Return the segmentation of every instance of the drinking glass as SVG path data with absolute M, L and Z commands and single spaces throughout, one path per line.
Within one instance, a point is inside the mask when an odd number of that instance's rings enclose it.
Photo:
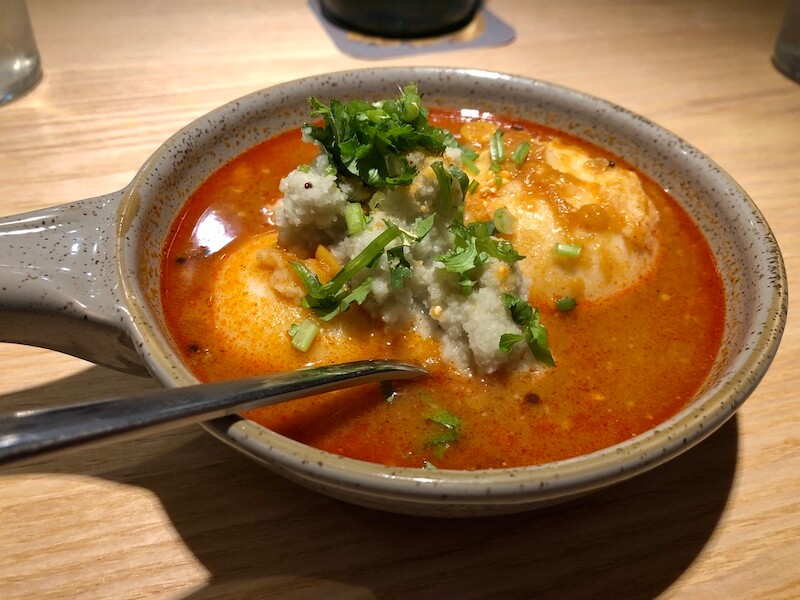
M 41 63 L 25 0 L 0 0 L 0 106 L 30 91 L 42 78 Z

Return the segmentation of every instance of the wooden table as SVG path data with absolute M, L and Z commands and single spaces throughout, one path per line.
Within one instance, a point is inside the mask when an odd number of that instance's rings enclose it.
M 452 522 L 381 514 L 331 500 L 284 481 L 194 427 L 0 471 L 0 597 L 5 598 L 576 598 L 800 598 L 800 329 L 791 315 L 781 348 L 767 376 L 736 417 L 705 442 L 664 467 L 583 500 L 544 511 L 499 518 Z M 777 73 L 769 61 L 783 2 L 738 0 L 710 2 L 489 0 L 486 7 L 516 29 L 516 40 L 507 46 L 432 53 L 375 61 L 354 59 L 338 51 L 306 2 L 267 0 L 28 0 L 45 68 L 44 82 L 29 95 L 0 109 L 0 214 L 10 214 L 112 192 L 126 185 L 140 165 L 168 136 L 199 115 L 246 93 L 297 77 L 348 68 L 419 64 L 488 68 L 544 79 L 609 99 L 662 124 L 709 154 L 751 194 L 778 236 L 791 282 L 800 274 L 800 86 Z M 0 400 L 4 409 L 40 407 L 157 387 L 153 382 L 114 372 L 48 351 L 0 343 Z

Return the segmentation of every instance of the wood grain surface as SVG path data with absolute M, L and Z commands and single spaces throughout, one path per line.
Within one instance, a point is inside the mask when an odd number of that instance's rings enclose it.
M 572 503 L 542 511 L 506 517 L 455 522 L 388 515 L 333 501 L 284 481 L 194 427 L 0 470 L 0 598 L 359 598 L 656 598 L 792 599 L 800 597 L 800 337 L 792 298 L 788 325 L 780 351 L 766 377 L 735 418 L 698 447 L 646 475 Z M 0 216 L 109 193 L 125 186 L 145 159 L 177 129 L 215 107 L 250 92 L 297 77 L 344 69 L 410 64 L 477 67 L 544 79 L 614 101 L 672 130 L 712 157 L 750 193 L 774 230 L 783 251 L 791 285 L 800 273 L 800 86 L 779 74 L 769 62 L 784 3 L 743 0 L 574 0 L 570 2 L 488 0 L 486 7 L 515 28 L 516 41 L 502 47 L 452 50 L 376 61 L 353 59 L 337 49 L 306 2 L 298 0 L 28 0 L 45 70 L 44 81 L 30 94 L 0 109 Z M 127 376 L 49 351 L 0 343 L 0 406 L 5 410 L 42 407 L 157 387 L 151 380 Z

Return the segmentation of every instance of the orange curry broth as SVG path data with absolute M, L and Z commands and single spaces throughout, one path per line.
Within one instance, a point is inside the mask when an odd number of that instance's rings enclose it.
M 265 356 L 233 354 L 217 339 L 210 298 L 215 271 L 240 240 L 275 229 L 272 214 L 280 180 L 298 165 L 311 162 L 318 149 L 302 142 L 296 129 L 260 143 L 213 174 L 190 198 L 172 230 L 163 256 L 162 297 L 167 323 L 186 362 L 199 379 L 206 381 L 300 368 L 312 362 L 332 362 L 370 358 L 401 358 L 423 362 L 432 374 L 420 380 L 396 383 L 394 401 L 386 402 L 378 386 L 365 386 L 247 412 L 246 416 L 279 433 L 330 452 L 384 464 L 422 467 L 426 460 L 440 468 L 475 469 L 538 464 L 576 456 L 616 444 L 654 427 L 684 407 L 704 380 L 720 347 L 725 309 L 722 284 L 708 245 L 686 213 L 656 184 L 640 174 L 645 188 L 661 214 L 658 235 L 661 250 L 654 270 L 633 288 L 598 303 L 584 301 L 567 314 L 539 305 L 557 366 L 540 375 L 509 373 L 463 377 L 438 358 L 438 344 L 408 331 L 386 332 L 356 306 L 343 315 L 350 340 L 325 356 L 293 350 L 287 333 L 274 341 L 275 351 Z M 536 139 L 560 138 L 631 169 L 626 163 L 578 139 L 528 122 L 493 119 L 523 129 Z M 444 410 L 461 418 L 459 439 L 447 445 L 430 442 L 445 429 L 430 419 Z M 218 251 L 206 245 L 198 225 L 211 215 L 227 246 Z M 432 111 L 431 121 L 456 132 L 462 122 L 457 113 Z M 244 317 L 257 326 L 259 314 Z

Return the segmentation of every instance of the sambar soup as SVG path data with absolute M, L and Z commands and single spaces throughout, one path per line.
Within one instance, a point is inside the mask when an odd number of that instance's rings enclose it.
M 683 409 L 704 381 L 720 348 L 725 310 L 722 283 L 708 245 L 690 217 L 662 188 L 620 158 L 573 136 L 521 119 L 458 110 L 425 110 L 415 86 L 409 84 L 396 99 L 325 104 L 312 97 L 310 123 L 262 142 L 219 169 L 192 194 L 173 226 L 163 253 L 162 298 L 169 329 L 189 368 L 204 382 L 370 358 L 399 359 L 423 365 L 431 374 L 417 380 L 349 389 L 251 411 L 245 416 L 278 433 L 326 451 L 376 463 L 424 468 L 486 469 L 539 464 L 593 452 L 645 432 Z

